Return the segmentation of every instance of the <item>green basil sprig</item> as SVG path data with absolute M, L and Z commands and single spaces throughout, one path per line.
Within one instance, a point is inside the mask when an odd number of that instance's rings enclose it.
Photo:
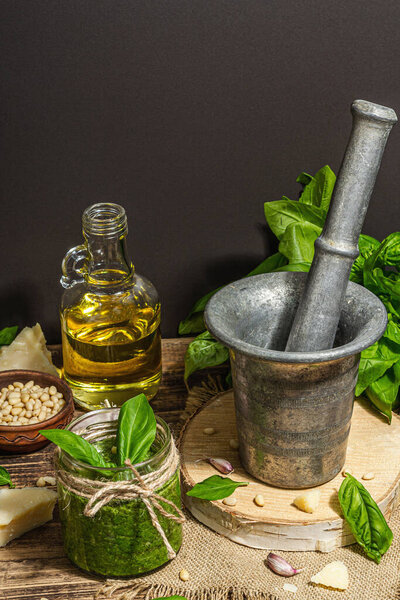
M 60 429 L 52 429 L 40 430 L 41 434 L 74 458 L 95 467 L 115 467 L 124 465 L 124 461 L 129 458 L 133 464 L 145 459 L 156 436 L 156 421 L 153 411 L 144 394 L 140 394 L 124 403 L 120 410 L 119 415 L 116 441 L 118 465 L 113 462 L 107 462 L 94 445 L 72 431 Z
M 44 430 L 39 430 L 41 434 L 59 447 L 75 459 L 96 467 L 108 467 L 113 466 L 112 463 L 107 463 L 94 446 L 82 437 L 69 430 L 57 429 L 48 429 Z
M 192 489 L 186 494 L 189 496 L 212 501 L 215 500 L 223 499 L 231 495 L 238 487 L 247 486 L 249 482 L 236 482 L 227 477 L 223 477 L 218 475 L 214 475 L 194 485 Z
M 0 330 L 0 346 L 7 345 L 11 344 L 11 343 L 15 338 L 18 330 L 18 326 L 14 326 L 10 327 L 7 327 Z
M 0 466 L 0 486 L 8 485 L 11 489 L 15 487 L 11 480 L 11 476 L 5 468 Z
M 145 395 L 141 394 L 124 403 L 120 410 L 118 422 L 117 437 L 117 452 L 118 464 L 122 466 L 126 459 L 130 459 L 133 464 L 140 462 L 146 458 L 156 436 L 156 420 L 152 409 Z
M 376 563 L 380 562 L 381 558 L 391 545 L 393 537 L 393 533 L 388 526 L 384 517 L 378 506 L 364 486 L 356 479 L 347 473 L 340 487 L 338 497 L 345 518 L 357 542 L 362 546 L 369 557 L 373 559 Z

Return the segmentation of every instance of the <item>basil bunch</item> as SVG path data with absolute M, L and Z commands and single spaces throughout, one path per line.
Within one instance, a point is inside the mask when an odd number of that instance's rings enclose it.
M 356 395 L 364 394 L 381 413 L 391 421 L 392 411 L 398 404 L 400 378 L 400 231 L 388 236 L 382 243 L 368 235 L 361 235 L 359 241 L 359 255 L 352 267 L 350 280 L 364 286 L 379 297 L 388 311 L 389 321 L 386 331 L 380 340 L 362 352 L 356 389 Z M 296 181 L 303 186 L 299 199 L 294 201 L 283 195 L 282 200 L 266 202 L 264 208 L 267 223 L 279 241 L 279 251 L 265 260 L 247 275 L 283 271 L 309 271 L 314 255 L 314 242 L 322 232 L 336 179 L 335 175 L 329 166 L 324 166 L 313 176 L 302 172 Z M 179 334 L 200 334 L 189 345 L 185 359 L 185 380 L 196 370 L 221 364 L 228 359 L 228 351 L 205 330 L 203 315 L 205 306 L 217 289 L 199 300 L 179 326 Z
M 154 413 L 144 394 L 141 394 L 123 403 L 119 413 L 116 441 L 117 453 L 117 463 L 106 461 L 100 452 L 88 441 L 71 431 L 63 429 L 53 429 L 41 430 L 40 433 L 75 459 L 96 467 L 111 467 L 123 466 L 126 459 L 130 459 L 133 464 L 140 462 L 146 459 L 156 436 L 156 421 Z

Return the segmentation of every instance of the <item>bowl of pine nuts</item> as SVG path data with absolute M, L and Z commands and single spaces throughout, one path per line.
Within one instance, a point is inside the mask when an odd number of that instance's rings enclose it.
M 55 376 L 36 371 L 18 370 L 0 371 L 0 451 L 16 453 L 23 453 L 36 451 L 50 442 L 39 433 L 40 429 L 65 428 L 72 419 L 74 410 L 72 391 L 64 381 Z

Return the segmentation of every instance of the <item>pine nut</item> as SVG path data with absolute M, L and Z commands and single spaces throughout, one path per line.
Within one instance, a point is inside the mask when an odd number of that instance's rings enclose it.
M 211 427 L 207 428 L 205 428 L 203 429 L 203 433 L 206 435 L 213 435 L 215 433 L 215 429 Z
M 15 415 L 19 415 L 21 413 L 22 409 L 23 408 L 18 407 L 14 407 L 13 409 L 12 407 L 11 414 L 15 416 Z
M 34 384 L 34 382 L 35 381 L 31 380 L 25 384 L 25 388 L 28 389 L 32 388 Z
M 55 486 L 56 484 L 56 479 L 54 477 L 50 476 L 44 476 L 43 478 L 45 482 L 52 486 Z
M 188 581 L 190 576 L 188 571 L 186 569 L 182 569 L 179 573 L 179 577 L 181 580 L 182 581 Z
M 45 487 L 46 483 L 45 479 L 42 477 L 41 477 L 37 480 L 36 485 L 38 487 Z
M 223 504 L 227 505 L 228 506 L 235 506 L 237 503 L 237 499 L 234 497 L 228 497 L 222 500 Z
M 13 384 L 15 389 L 16 388 L 22 389 L 24 386 L 24 384 L 20 382 L 14 382 Z
M 363 480 L 371 480 L 375 478 L 375 474 L 372 472 L 367 472 L 369 473 L 365 473 L 362 477 Z
M 254 502 L 257 506 L 262 507 L 264 506 L 265 502 L 263 495 L 259 494 L 257 494 L 254 499 Z
M 53 395 L 57 393 L 57 390 L 55 386 L 51 386 L 49 389 L 50 396 L 51 395 Z

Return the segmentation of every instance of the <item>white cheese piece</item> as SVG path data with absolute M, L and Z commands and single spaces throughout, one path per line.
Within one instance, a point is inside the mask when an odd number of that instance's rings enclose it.
M 283 588 L 285 591 L 289 591 L 293 593 L 296 593 L 298 588 L 297 587 L 297 586 L 293 584 L 285 583 L 283 587 Z
M 23 369 L 39 371 L 53 375 L 58 376 L 58 372 L 51 359 L 51 354 L 46 347 L 46 341 L 40 325 L 36 324 L 33 328 L 26 327 L 21 331 L 9 346 L 3 346 L 0 352 L 0 371 L 15 369 Z
M 40 526 L 52 519 L 52 514 L 58 494 L 55 491 L 43 488 L 39 488 L 25 487 L 26 488 L 8 489 L 4 489 L 0 490 L 0 547 L 4 546 L 11 540 L 20 536 L 26 532 L 32 529 Z
M 313 513 L 317 508 L 319 504 L 320 500 L 320 489 L 313 489 L 303 493 L 295 498 L 294 501 L 295 506 L 301 510 L 308 513 Z
M 341 561 L 334 561 L 329 563 L 319 572 L 311 578 L 311 582 L 313 583 L 340 590 L 344 590 L 348 588 L 349 580 L 347 566 Z

